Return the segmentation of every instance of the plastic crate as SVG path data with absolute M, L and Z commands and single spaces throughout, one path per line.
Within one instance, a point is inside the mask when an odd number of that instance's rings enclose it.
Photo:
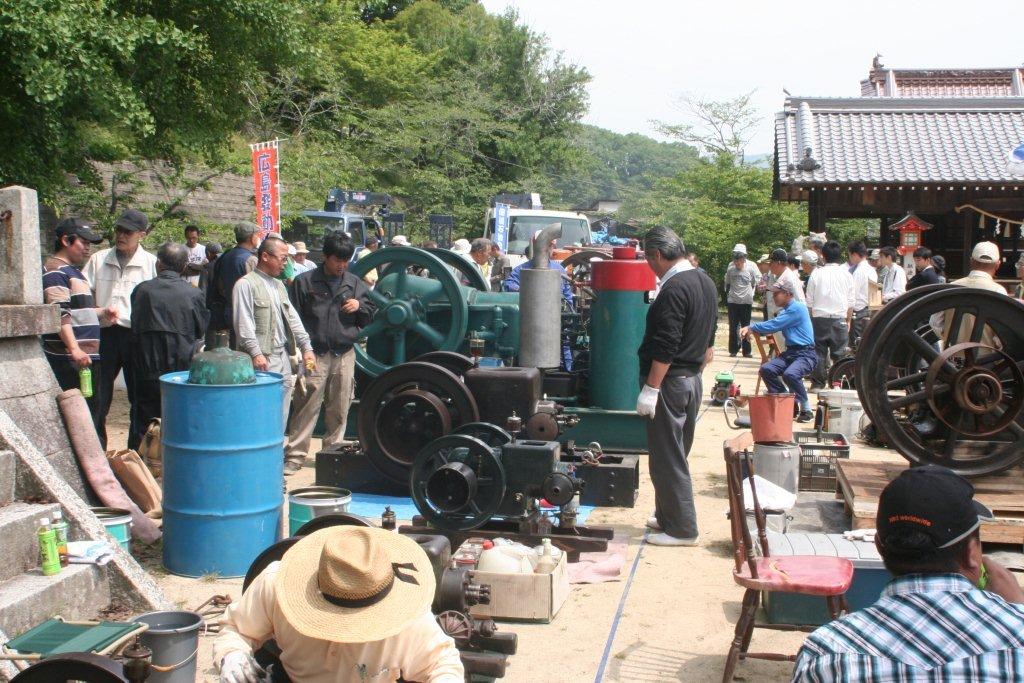
M 822 491 L 835 492 L 837 484 L 836 458 L 850 458 L 850 446 L 845 436 L 838 433 L 808 431 L 794 433 L 794 440 L 800 445 L 801 450 L 798 488 L 803 491 Z

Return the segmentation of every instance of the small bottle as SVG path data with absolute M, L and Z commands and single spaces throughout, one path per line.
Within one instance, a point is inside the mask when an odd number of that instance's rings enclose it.
M 39 547 L 39 559 L 41 570 L 43 575 L 50 576 L 58 574 L 61 570 L 61 566 L 56 543 L 56 537 L 54 531 L 51 527 L 47 518 L 42 518 L 37 521 L 39 527 L 37 532 L 37 536 Z
M 382 529 L 389 530 L 395 530 L 397 525 L 396 515 L 390 506 L 386 506 L 384 511 L 382 514 Z
M 84 398 L 89 398 L 93 396 L 92 374 L 90 367 L 83 367 L 79 369 L 80 386 L 80 390 Z
M 553 556 L 551 540 L 545 537 L 542 541 L 542 552 L 537 562 L 535 569 L 535 573 L 548 574 L 552 573 L 556 568 L 558 563 Z
M 55 534 L 56 544 L 61 567 L 67 567 L 69 562 L 68 551 L 68 523 L 63 519 L 62 510 L 56 510 L 52 516 L 52 528 Z

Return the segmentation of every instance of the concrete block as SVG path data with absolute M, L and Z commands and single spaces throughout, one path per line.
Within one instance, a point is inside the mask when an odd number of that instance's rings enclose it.
M 43 576 L 39 570 L 32 570 L 0 585 L 0 629 L 15 637 L 30 628 L 51 617 L 60 616 L 68 620 L 88 620 L 98 616 L 99 611 L 109 606 L 112 598 L 108 585 L 106 568 L 92 565 L 69 565 L 53 576 Z
M 10 660 L 0 660 L 0 683 L 8 683 L 18 675 L 19 671 Z M 0 646 L 3 646 L 10 639 L 3 630 L 0 630 Z
M 25 187 L 11 186 L 0 189 L 0 304 L 43 304 L 42 282 L 40 272 L 41 257 L 39 236 L 38 197 L 36 191 Z
M 23 502 L 15 502 L 0 509 L 0 536 L 3 540 L 4 549 L 0 556 L 0 582 L 7 581 L 38 566 L 37 521 L 43 517 L 49 518 L 59 506 L 55 504 L 31 504 Z
M 19 428 L 7 413 L 0 411 L 0 443 L 6 443 L 8 448 L 15 453 L 18 459 L 18 480 L 31 480 L 39 495 L 60 504 L 71 529 L 72 537 L 78 539 L 107 539 L 106 531 L 99 519 L 92 513 L 87 504 L 68 484 Z M 118 602 L 139 611 L 174 609 L 155 582 L 128 552 L 116 544 L 113 549 L 113 559 L 106 567 L 110 580 L 110 594 Z M 18 491 L 24 485 L 19 483 Z
M 59 332 L 60 326 L 60 316 L 59 307 L 55 304 L 37 304 L 35 305 L 0 305 L 0 339 L 19 337 L 35 337 L 42 334 Z
M 4 506 L 10 504 L 14 499 L 16 475 L 16 459 L 13 453 L 9 451 L 0 451 L 0 506 Z

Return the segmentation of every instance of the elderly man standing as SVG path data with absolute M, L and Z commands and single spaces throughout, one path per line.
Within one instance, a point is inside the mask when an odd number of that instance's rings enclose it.
M 189 369 L 192 358 L 203 342 L 209 318 L 202 292 L 187 281 L 183 274 L 187 272 L 190 261 L 190 248 L 176 243 L 168 243 L 161 246 L 157 253 L 157 278 L 141 283 L 132 293 L 132 337 L 134 348 L 134 361 L 135 401 L 132 406 L 128 443 L 129 448 L 137 450 L 150 423 L 161 416 L 161 398 L 159 378 L 162 374 Z
M 316 359 L 316 368 L 305 373 L 295 400 L 289 426 L 285 471 L 290 473 L 298 470 L 307 458 L 310 441 L 320 410 L 326 399 L 324 448 L 329 448 L 343 442 L 354 388 L 355 354 L 354 349 L 360 329 L 370 323 L 375 308 L 370 300 L 368 286 L 357 276 L 347 271 L 355 245 L 345 233 L 335 232 L 325 238 L 323 244 L 323 262 L 317 269 L 297 276 L 290 287 L 290 297 L 309 336 Z
M 841 255 L 841 245 L 834 240 L 826 243 L 822 249 L 825 264 L 812 272 L 806 287 L 806 301 L 811 313 L 818 365 L 812 376 L 812 388 L 823 388 L 826 382 L 829 360 L 837 360 L 848 342 L 850 325 L 855 298 L 853 277 L 846 266 L 840 265 Z
M 185 227 L 184 232 L 186 243 L 186 247 L 189 253 L 189 262 L 185 277 L 186 281 L 196 287 L 199 287 L 201 275 L 208 264 L 206 246 L 199 243 L 200 235 L 200 227 L 190 224 Z
M 293 264 L 297 275 L 306 272 L 311 271 L 316 269 L 316 264 L 308 259 L 309 251 L 304 241 L 295 241 L 293 244 L 294 249 Z M 367 238 L 371 240 L 376 238 Z
M 647 312 L 645 335 L 638 351 L 643 386 L 637 401 L 637 414 L 648 416 L 647 429 L 650 475 L 655 491 L 655 511 L 647 526 L 658 532 L 648 537 L 648 543 L 667 546 L 694 546 L 699 541 L 691 478 L 687 458 L 692 446 L 702 393 L 701 370 L 711 359 L 717 318 L 718 298 L 714 283 L 687 260 L 682 242 L 674 231 L 658 226 L 645 235 L 643 244 L 648 265 L 659 279 L 659 293 Z
M 747 259 L 747 250 L 744 244 L 735 244 L 732 255 L 732 262 L 727 269 L 724 280 L 724 285 L 727 298 L 727 305 L 729 328 L 728 348 L 730 356 L 735 357 L 742 348 L 743 357 L 751 357 L 752 353 L 749 340 L 739 338 L 739 329 L 750 325 L 755 288 L 762 277 L 758 267 Z
M 281 281 L 277 279 L 282 272 L 288 257 L 288 244 L 272 234 L 260 245 L 257 254 L 259 260 L 255 270 L 238 280 L 232 291 L 232 317 L 237 349 L 250 355 L 255 370 L 278 373 L 283 376 L 285 390 L 282 408 L 282 423 L 286 423 L 295 379 L 291 365 L 291 356 L 297 347 L 301 350 L 306 368 L 311 371 L 316 370 L 316 357 L 313 352 L 309 337 Z
M 141 247 L 141 241 L 149 230 L 149 219 L 140 210 L 128 209 L 115 221 L 115 246 L 95 253 L 86 265 L 84 273 L 92 289 L 96 305 L 102 308 L 116 308 L 118 313 L 117 323 L 100 331 L 100 376 L 94 390 L 98 396 L 96 422 L 98 436 L 105 449 L 107 441 L 105 422 L 112 401 L 115 378 L 123 371 L 130 405 L 135 405 L 133 350 L 131 335 L 131 295 L 137 285 L 156 276 L 156 257 Z
M 233 289 L 238 280 L 255 269 L 258 262 L 257 252 L 260 242 L 260 228 L 253 222 L 239 222 L 234 227 L 236 246 L 217 259 L 213 271 L 206 294 L 206 301 L 210 314 L 210 321 L 207 347 L 211 349 L 214 345 L 214 333 L 221 331 L 231 331 L 233 318 L 231 308 Z
M 485 238 L 476 238 L 471 242 L 469 256 L 472 261 L 485 280 L 489 282 L 491 278 L 492 263 L 491 260 L 491 248 L 492 244 L 490 240 Z
M 863 241 L 853 241 L 848 246 L 848 262 L 853 279 L 854 291 L 854 300 L 851 323 L 848 339 L 848 345 L 853 348 L 861 336 L 868 323 L 870 311 L 869 307 L 871 282 L 877 284 L 878 280 L 877 271 L 867 260 L 868 251 Z

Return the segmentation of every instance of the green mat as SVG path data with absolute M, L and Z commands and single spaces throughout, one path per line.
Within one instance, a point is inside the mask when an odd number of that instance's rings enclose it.
M 49 619 L 10 641 L 5 645 L 9 649 L 24 654 L 38 654 L 44 656 L 74 652 L 98 652 L 130 633 L 138 629 L 139 625 L 135 623 L 113 622 L 101 622 L 94 624 L 72 624 L 56 619 Z

